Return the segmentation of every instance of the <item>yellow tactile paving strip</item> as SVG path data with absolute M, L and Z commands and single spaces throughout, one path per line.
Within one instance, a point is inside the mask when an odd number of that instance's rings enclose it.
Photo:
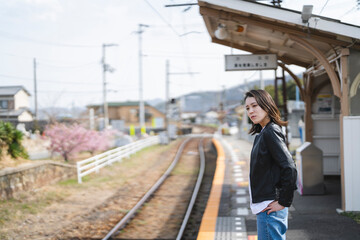
M 211 190 L 210 194 L 205 211 L 203 216 L 198 235 L 197 240 L 210 240 L 215 238 L 216 221 L 218 216 L 218 211 L 222 192 L 222 188 L 224 180 L 225 168 L 225 155 L 224 150 L 220 142 L 213 138 L 212 141 L 216 148 L 218 157 L 217 158 L 217 163 Z

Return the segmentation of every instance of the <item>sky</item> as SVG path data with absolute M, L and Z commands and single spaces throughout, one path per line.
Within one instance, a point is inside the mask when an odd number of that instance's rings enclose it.
M 244 83 L 245 79 L 248 81 L 257 80 L 260 76 L 259 72 L 250 71 L 224 72 L 224 54 L 245 54 L 245 52 L 212 43 L 197 6 L 185 7 L 164 7 L 168 4 L 194 3 L 198 1 L 183 0 L 29 0 L 0 0 L 0 86 L 22 85 L 31 93 L 31 107 L 34 108 L 34 59 L 36 59 L 36 72 L 39 108 L 58 107 L 70 108 L 103 103 L 102 44 L 115 44 L 105 48 L 105 60 L 115 71 L 106 73 L 107 101 L 135 101 L 139 99 L 139 23 L 149 26 L 142 28 L 142 63 L 143 99 L 148 100 L 159 98 L 165 100 L 166 61 L 169 61 L 170 98 L 197 91 L 217 91 Z M 360 25 L 359 11 L 354 0 L 337 1 L 333 0 L 302 1 L 283 0 L 282 7 L 301 11 L 302 5 L 309 4 L 314 5 L 313 13 L 356 25 Z M 263 76 L 266 80 L 274 77 L 274 71 L 263 71 Z M 297 67 L 289 66 L 296 73 L 300 73 L 304 69 Z

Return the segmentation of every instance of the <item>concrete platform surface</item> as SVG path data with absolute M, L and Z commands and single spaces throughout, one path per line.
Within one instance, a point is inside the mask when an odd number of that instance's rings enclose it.
M 360 225 L 350 218 L 337 213 L 336 208 L 341 209 L 341 191 L 340 176 L 325 176 L 324 182 L 326 191 L 324 195 L 301 195 L 297 192 L 294 193 L 294 200 L 292 205 L 289 210 L 289 228 L 287 232 L 287 239 L 316 240 L 320 239 L 353 240 L 360 239 Z M 242 231 L 246 230 L 246 234 L 248 239 L 256 239 L 256 216 L 252 214 L 249 205 L 249 194 L 247 185 L 248 181 L 250 155 L 252 143 L 244 140 L 238 139 L 234 136 L 225 136 L 221 137 L 224 147 L 227 161 L 226 162 L 225 180 L 223 188 L 223 194 L 219 211 L 219 217 L 241 217 L 245 219 L 245 225 Z M 240 239 L 247 237 L 239 234 Z M 239 164 L 242 171 L 239 171 Z

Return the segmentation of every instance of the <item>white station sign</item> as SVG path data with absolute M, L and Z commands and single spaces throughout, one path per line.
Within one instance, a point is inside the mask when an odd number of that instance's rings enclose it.
M 276 54 L 254 54 L 250 55 L 225 55 L 225 70 L 228 71 L 254 70 L 258 70 L 275 69 L 277 68 L 277 58 Z

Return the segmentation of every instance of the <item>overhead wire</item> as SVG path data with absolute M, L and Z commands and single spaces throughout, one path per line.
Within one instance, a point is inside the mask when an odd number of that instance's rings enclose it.
M 54 46 L 62 47 L 81 48 L 98 48 L 102 46 L 100 45 L 84 45 L 70 44 L 54 42 L 45 41 L 13 34 L 0 31 L 0 37 L 2 37 L 19 40 L 22 41 L 26 41 L 33 42 L 39 44 L 44 44 Z M 153 7 L 148 0 L 144 0 L 162 20 L 166 25 L 168 27 L 182 40 L 181 36 L 176 30 L 173 25 L 172 25 L 162 16 L 160 12 L 156 10 L 157 9 Z M 85 65 L 83 66 L 63 66 L 50 64 L 43 62 L 40 61 L 40 65 L 55 67 L 62 68 L 70 68 L 85 67 Z M 69 84 L 87 84 L 89 83 L 73 82 L 64 82 L 54 81 L 48 80 L 38 79 L 39 81 L 46 82 L 56 83 Z M 27 78 L 0 74 L 0 76 L 13 78 L 29 80 L 34 80 L 31 78 Z M 184 56 L 184 58 L 198 58 L 196 57 L 188 56 Z M 15 56 L 19 57 L 19 55 L 9 54 L 7 55 Z M 33 57 L 27 57 L 25 58 L 33 59 Z M 210 58 L 205 56 L 202 58 Z M 182 46 L 183 50 L 184 52 L 184 46 Z M 184 22 L 182 25 L 184 26 Z
M 150 4 L 148 0 L 144 0 L 157 15 L 161 18 L 163 22 L 165 22 L 167 26 L 169 26 L 172 30 L 179 38 L 181 45 L 182 50 L 184 55 L 184 57 L 186 60 L 188 71 L 192 77 L 191 70 L 189 59 L 186 52 L 185 53 L 185 48 L 182 37 L 183 35 L 184 34 L 179 34 L 174 28 L 155 8 Z M 185 28 L 185 25 L 183 21 L 182 24 L 183 28 Z M 183 20 L 184 22 L 184 19 Z
M 91 62 L 79 65 L 66 65 L 68 66 L 62 65 L 64 66 L 58 65 L 50 64 L 42 62 L 39 63 L 43 66 L 45 66 L 59 68 L 81 68 L 91 66 L 97 64 L 99 64 L 99 62 Z
M 339 17 L 341 18 L 348 14 L 357 8 L 356 6 L 352 8 L 348 11 Z
M 190 77 L 194 76 L 193 75 L 192 73 L 191 75 L 191 66 L 188 56 L 188 52 L 184 49 L 186 49 L 185 46 L 182 36 L 187 36 L 183 34 L 182 34 L 178 37 L 180 37 L 180 40 L 183 51 L 184 52 L 185 58 L 187 65 L 187 70 L 189 74 L 190 72 Z M 183 28 L 184 32 L 187 32 L 186 27 L 184 21 L 185 21 L 183 15 L 182 16 L 182 20 Z
M 36 57 L 37 63 L 38 65 L 45 66 L 55 67 L 62 68 L 79 68 L 97 64 L 100 64 L 100 61 L 97 62 L 93 61 L 94 62 L 81 63 L 74 65 L 63 65 L 53 64 L 50 62 L 55 62 L 59 63 L 57 60 L 44 58 L 40 57 Z M 0 51 L 1 56 L 2 55 L 6 55 L 19 58 L 24 58 L 33 60 L 35 58 L 33 57 L 27 56 L 9 53 L 3 52 Z
M 318 15 L 321 15 L 322 12 L 325 8 L 329 1 L 330 0 L 327 0 L 325 4 L 323 6 L 321 10 Z
M 61 47 L 81 48 L 99 48 L 101 47 L 100 43 L 99 45 L 85 45 L 69 44 L 61 43 L 49 42 L 36 39 L 34 39 L 18 35 L 4 32 L 2 31 L 0 31 L 0 36 L 3 37 L 12 39 L 16 39 L 22 41 L 28 41 L 33 42 L 38 44 L 42 44 Z
M 37 79 L 37 81 L 42 82 L 56 83 L 65 84 L 76 84 L 89 85 L 89 81 L 83 82 L 72 82 L 56 81 L 40 79 Z M 28 80 L 33 81 L 33 78 L 27 77 L 22 77 L 10 75 L 0 74 L 0 77 L 10 78 L 15 79 Z
M 102 93 L 102 91 L 101 90 L 95 91 L 63 91 L 57 90 L 59 91 L 55 90 L 39 90 L 36 92 L 41 93 L 48 93 L 50 92 L 57 93 L 61 92 L 63 94 L 81 94 L 98 93 Z
M 32 43 L 46 45 L 61 47 L 82 48 L 101 48 L 101 44 L 97 45 L 88 45 L 70 44 L 55 42 L 51 42 L 27 37 L 2 31 L 0 31 L 0 38 L 4 38 L 11 39 L 19 41 L 26 41 Z M 37 61 L 38 65 L 49 67 L 64 68 L 75 68 L 88 67 L 92 65 L 97 64 L 96 62 L 87 63 L 79 65 L 61 65 L 46 63 L 42 61 Z M 66 85 L 70 84 L 72 85 L 76 84 L 85 85 L 89 85 L 89 82 L 73 82 L 55 81 L 51 80 L 37 79 L 39 82 L 46 83 L 57 83 Z M 0 74 L 0 77 L 5 78 L 18 79 L 28 81 L 33 81 L 33 78 L 9 75 L 4 74 Z M 8 53 L 1 53 L 4 55 L 29 59 L 34 59 L 34 57 L 25 56 L 21 56 L 16 54 Z M 82 94 L 103 92 L 101 91 L 95 91 L 97 92 L 90 91 L 82 92 L 66 91 L 72 93 L 80 93 Z M 40 91 L 42 93 L 47 92 L 60 92 L 58 91 L 51 90 L 47 91 Z M 134 88 L 126 88 L 126 91 L 134 91 Z M 121 89 L 123 92 L 124 88 L 122 85 Z M 123 41 L 129 37 L 124 37 Z M 40 58 L 36 58 L 37 60 Z
M 182 58 L 199 59 L 209 59 L 213 60 L 215 59 L 219 59 L 219 57 L 213 56 L 214 57 L 200 56 L 194 56 L 196 55 L 190 56 L 192 55 L 184 56 L 168 55 L 161 55 L 151 54 L 147 54 L 146 57 L 155 58 Z
M 173 27 L 159 12 L 150 4 L 148 0 L 144 0 L 153 11 L 158 15 L 169 28 L 171 28 L 174 33 L 178 36 L 180 36 L 180 35 Z

